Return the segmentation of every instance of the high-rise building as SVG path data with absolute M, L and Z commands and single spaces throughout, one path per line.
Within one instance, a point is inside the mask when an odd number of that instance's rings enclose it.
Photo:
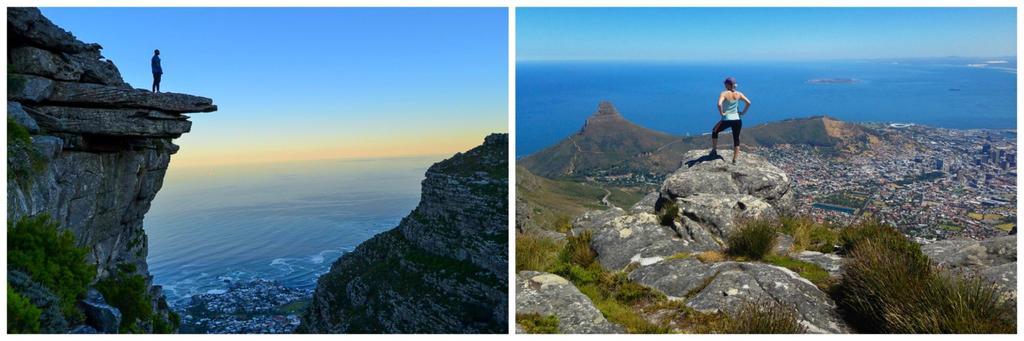
M 936 159 L 935 166 L 935 170 L 941 171 L 942 169 L 943 171 L 944 161 L 941 159 Z

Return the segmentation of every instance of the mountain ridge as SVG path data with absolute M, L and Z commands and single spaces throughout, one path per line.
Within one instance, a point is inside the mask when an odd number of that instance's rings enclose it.
M 337 260 L 328 272 L 319 278 L 315 292 L 298 331 L 304 333 L 505 333 L 507 329 L 507 272 L 508 134 L 492 134 L 486 138 L 484 144 L 431 166 L 426 173 L 419 205 L 394 228 L 371 238 Z
M 628 120 L 610 102 L 602 101 L 595 113 L 589 116 L 580 130 L 551 146 L 521 158 L 521 164 L 535 174 L 549 178 L 576 177 L 637 173 L 653 176 L 663 176 L 675 170 L 679 165 L 679 156 L 690 150 L 709 147 L 709 136 L 678 136 L 644 127 Z M 841 149 L 857 143 L 877 143 L 877 134 L 861 126 L 826 116 L 813 116 L 766 123 L 743 128 L 742 144 L 749 146 L 767 146 L 786 143 Z M 731 148 L 731 141 L 727 138 L 721 138 L 719 148 Z

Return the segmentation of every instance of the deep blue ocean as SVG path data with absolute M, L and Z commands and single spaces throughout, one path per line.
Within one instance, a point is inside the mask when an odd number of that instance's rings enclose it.
M 176 168 L 173 163 L 145 221 L 150 244 L 148 261 L 155 284 L 162 285 L 172 304 L 180 304 L 193 294 L 223 291 L 233 282 L 259 278 L 277 280 L 287 286 L 312 289 L 318 276 L 327 271 L 334 260 L 376 234 L 392 228 L 417 205 L 425 169 L 443 157 L 369 160 L 292 162 L 288 163 L 218 167 Z
M 933 126 L 956 128 L 1016 128 L 1016 58 L 967 59 L 959 58 L 932 59 L 869 61 L 739 63 L 657 62 L 518 62 L 516 73 L 516 156 L 523 157 L 551 145 L 577 131 L 602 99 L 611 101 L 626 118 L 648 128 L 681 135 L 707 133 L 718 119 L 716 106 L 718 94 L 723 90 L 722 82 L 728 76 L 736 77 L 741 91 L 754 103 L 744 119 L 745 126 L 784 119 L 824 114 L 848 121 L 909 122 Z M 855 83 L 833 84 L 815 84 L 807 82 L 814 79 L 856 79 Z

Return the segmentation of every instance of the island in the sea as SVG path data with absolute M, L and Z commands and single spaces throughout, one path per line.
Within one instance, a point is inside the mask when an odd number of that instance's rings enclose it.
M 863 82 L 859 79 L 851 78 L 814 78 L 816 79 L 811 79 L 806 82 L 809 84 L 855 84 Z

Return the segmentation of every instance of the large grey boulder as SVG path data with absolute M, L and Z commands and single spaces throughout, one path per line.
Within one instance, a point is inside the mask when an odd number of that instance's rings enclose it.
M 626 213 L 623 209 L 616 207 L 606 209 L 604 210 L 595 210 L 585 212 L 574 219 L 571 223 L 573 235 L 577 235 L 585 230 L 589 230 L 593 231 L 602 228 L 613 219 L 625 215 Z
M 529 314 L 534 313 L 544 316 L 554 315 L 559 321 L 559 332 L 569 334 L 599 334 L 620 333 L 624 331 L 621 327 L 608 321 L 589 299 L 567 280 L 554 274 L 529 271 L 518 272 L 516 279 L 516 314 Z M 517 327 L 517 333 L 521 328 Z
M 731 164 L 732 150 L 719 150 L 716 156 L 709 154 L 709 150 L 693 150 L 686 153 L 684 165 L 665 180 L 661 188 L 662 197 L 669 200 L 690 196 L 700 193 L 715 194 L 744 194 L 753 196 L 781 209 L 792 205 L 791 180 L 786 173 L 763 158 L 752 153 L 741 153 L 736 164 Z
M 761 199 L 747 194 L 721 194 L 697 193 L 688 196 L 675 199 L 679 211 L 678 215 L 685 225 L 697 224 L 719 238 L 726 238 L 739 222 L 747 220 L 766 219 L 776 218 L 778 215 L 773 206 Z
M 1017 295 L 1017 281 L 1016 274 L 1017 252 L 1016 235 L 1010 235 L 991 238 L 979 241 L 973 240 L 944 240 L 922 246 L 922 250 L 936 266 L 957 273 L 984 278 L 998 286 L 1007 297 L 1015 300 Z
M 641 213 L 651 213 L 656 211 L 656 207 L 660 197 L 660 194 L 657 192 L 651 192 L 646 195 L 639 201 L 633 205 L 627 211 L 632 214 Z
M 90 288 L 86 294 L 86 298 L 79 302 L 79 306 L 85 315 L 87 324 L 96 329 L 99 333 L 114 334 L 118 333 L 122 317 L 119 309 L 107 304 L 102 295 L 96 289 Z
M 809 281 L 790 270 L 769 264 L 727 261 L 707 264 L 693 258 L 669 260 L 637 269 L 630 273 L 629 278 L 641 284 L 661 291 L 672 299 L 683 300 L 687 306 L 703 312 L 715 312 L 734 313 L 747 302 L 767 299 L 796 309 L 800 323 L 813 333 L 845 333 L 850 331 L 837 312 L 835 304 L 828 296 Z
M 658 216 L 652 213 L 639 213 L 635 214 L 622 215 L 609 220 L 602 225 L 594 229 L 591 241 L 591 246 L 597 254 L 599 263 L 608 270 L 621 270 L 632 263 L 637 263 L 642 266 L 653 264 L 673 255 L 685 252 L 692 253 L 719 249 L 720 246 L 711 235 L 701 234 L 702 230 L 678 232 L 675 228 L 661 225 Z

